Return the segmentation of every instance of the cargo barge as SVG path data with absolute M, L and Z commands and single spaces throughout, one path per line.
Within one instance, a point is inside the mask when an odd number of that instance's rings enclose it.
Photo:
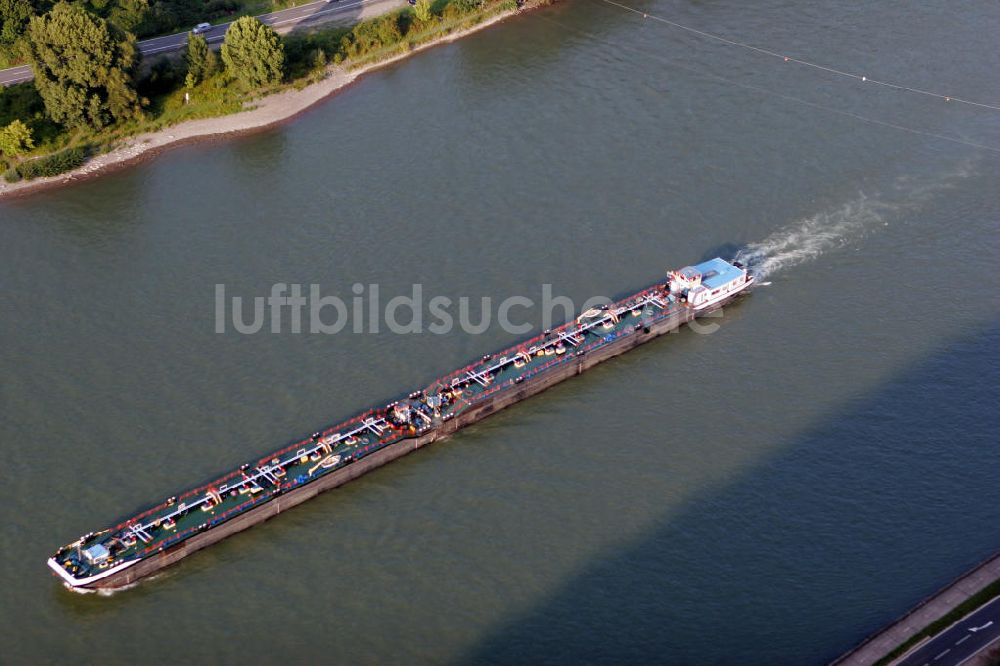
M 63 547 L 48 560 L 48 566 L 68 588 L 78 591 L 127 587 L 201 549 L 450 434 L 504 408 L 723 306 L 752 287 L 755 278 L 741 265 L 718 258 L 670 272 L 667 279 L 604 307 L 588 310 L 574 320 L 452 372 L 401 399 L 363 413 L 248 463 L 209 483 L 166 500 L 105 530 L 90 533 Z

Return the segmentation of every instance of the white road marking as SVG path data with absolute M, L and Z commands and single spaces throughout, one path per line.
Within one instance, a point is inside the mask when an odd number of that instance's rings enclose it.
M 956 642 L 955 645 L 959 645 L 963 642 L 967 640 L 972 637 L 971 635 L 967 634 Z
M 969 628 L 969 631 L 975 633 L 975 632 L 983 630 L 993 625 L 993 621 L 990 621 L 985 624 L 981 626 L 977 627 L 973 627 Z
M 934 658 L 935 661 L 946 655 L 946 654 L 950 652 L 950 648 L 945 650 L 936 656 Z
M 273 27 L 305 18 L 311 18 L 322 15 L 356 7 L 365 4 L 364 0 L 361 1 L 343 5 L 339 5 L 326 10 L 319 11 L 308 15 L 275 22 L 270 24 Z
M 991 641 L 977 650 L 972 654 L 956 664 L 955 666 L 961 666 L 981 653 L 999 640 L 1000 640 L 1000 636 L 998 636 Z

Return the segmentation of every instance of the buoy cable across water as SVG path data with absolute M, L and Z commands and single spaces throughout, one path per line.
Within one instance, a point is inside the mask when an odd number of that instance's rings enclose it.
M 553 24 L 565 30 L 577 33 L 595 41 L 626 51 L 630 51 L 660 60 L 673 67 L 687 71 L 699 76 L 723 82 L 727 84 L 761 93 L 813 108 L 858 120 L 866 123 L 965 146 L 984 150 L 1000 154 L 1000 147 L 993 146 L 944 135 L 872 118 L 846 110 L 838 109 L 752 84 L 741 82 L 674 62 L 660 54 L 633 46 L 612 41 L 590 32 L 541 15 L 540 19 Z
M 969 105 L 996 111 L 1000 111 L 1000 105 L 978 102 L 958 97 L 912 87 L 874 79 L 867 76 L 841 70 L 780 53 L 687 26 L 647 12 L 638 10 L 627 5 L 611 0 L 598 0 L 606 4 L 617 7 L 625 11 L 710 39 L 733 46 L 750 50 L 765 55 L 781 59 L 785 62 L 789 62 L 824 71 L 836 75 L 851 78 L 866 83 L 937 98 L 945 101 Z

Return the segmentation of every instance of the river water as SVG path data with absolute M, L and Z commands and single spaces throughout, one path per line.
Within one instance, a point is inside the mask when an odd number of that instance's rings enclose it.
M 873 86 L 704 38 L 588 0 L 548 7 L 374 74 L 284 127 L 248 138 L 181 148 L 119 174 L 0 205 L 0 277 L 3 289 L 0 370 L 4 467 L 0 525 L 6 560 L 0 575 L 4 663 L 491 663 L 817 664 L 829 660 L 1000 546 L 1000 414 L 1000 300 L 997 295 L 1000 117 L 996 111 Z M 425 297 L 541 297 L 542 284 L 575 301 L 640 288 L 673 267 L 749 247 L 768 284 L 726 311 L 712 334 L 684 329 L 215 547 L 135 588 L 109 596 L 71 594 L 49 576 L 44 559 L 63 543 L 362 408 L 391 399 L 518 337 L 493 324 L 483 334 L 306 333 L 216 331 L 216 284 L 230 296 L 267 296 L 273 283 L 313 284 L 349 300 L 352 284 L 378 284 L 383 301 L 420 283 Z M 836 68 L 987 103 L 1000 103 L 999 10 L 994 2 L 760 3 L 654 1 L 639 6 L 652 14 Z M 540 325 L 537 308 L 510 315 Z

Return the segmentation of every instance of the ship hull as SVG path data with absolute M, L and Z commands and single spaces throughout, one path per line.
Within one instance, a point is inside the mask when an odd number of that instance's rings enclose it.
M 561 365 L 495 394 L 475 407 L 451 419 L 437 423 L 428 433 L 391 444 L 308 484 L 288 490 L 266 502 L 219 525 L 207 529 L 170 547 L 92 581 L 81 584 L 73 581 L 50 559 L 50 565 L 68 587 L 83 590 L 117 589 L 129 586 L 176 563 L 194 553 L 296 506 L 323 492 L 340 486 L 373 470 L 445 437 L 488 416 L 535 395 L 606 360 L 622 354 L 653 339 L 676 330 L 682 325 L 719 309 L 748 292 L 752 283 L 748 282 L 745 287 L 702 309 L 683 308 L 666 318 L 576 358 L 574 362 Z

